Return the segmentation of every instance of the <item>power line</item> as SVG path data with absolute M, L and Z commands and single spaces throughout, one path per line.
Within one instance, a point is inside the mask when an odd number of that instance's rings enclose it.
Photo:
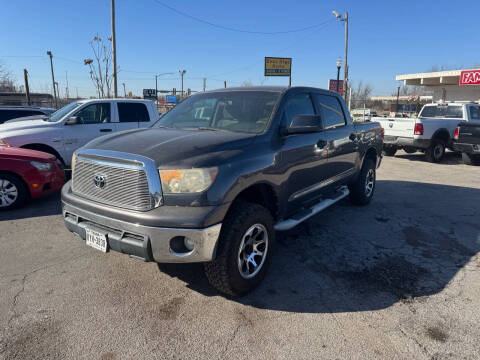
M 248 30 L 235 28 L 222 25 L 211 22 L 197 17 L 186 13 L 171 6 L 166 4 L 159 0 L 153 0 L 158 4 L 182 16 L 196 21 L 219 29 L 235 32 L 254 34 L 269 35 L 275 35 L 301 32 L 316 28 L 321 26 L 331 20 L 327 20 L 323 22 L 305 27 L 295 29 L 279 31 L 274 31 L 268 32 L 262 31 Z

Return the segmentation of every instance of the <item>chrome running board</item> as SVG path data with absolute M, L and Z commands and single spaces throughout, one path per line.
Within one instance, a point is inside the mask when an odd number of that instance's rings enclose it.
M 329 198 L 325 199 L 308 209 L 296 214 L 290 218 L 279 222 L 275 224 L 274 229 L 278 231 L 283 231 L 291 229 L 296 226 L 302 222 L 315 215 L 349 195 L 349 190 L 347 187 L 343 187 L 338 190 L 333 198 Z

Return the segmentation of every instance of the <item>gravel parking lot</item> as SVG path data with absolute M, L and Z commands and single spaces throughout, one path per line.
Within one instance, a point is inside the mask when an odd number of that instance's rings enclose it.
M 220 295 L 210 288 L 200 265 L 160 265 L 142 262 L 114 252 L 104 254 L 87 246 L 64 228 L 58 194 L 32 203 L 23 209 L 0 214 L 0 359 L 54 359 L 58 358 L 95 359 L 206 358 L 210 359 L 277 358 L 416 358 L 421 359 L 480 358 L 480 258 L 480 168 L 463 165 L 456 154 L 448 153 L 444 164 L 425 163 L 422 155 L 399 152 L 396 158 L 385 158 L 377 176 L 377 187 L 374 201 L 367 208 L 354 207 L 345 200 L 278 238 L 275 257 L 265 281 L 255 292 L 241 299 L 230 299 Z

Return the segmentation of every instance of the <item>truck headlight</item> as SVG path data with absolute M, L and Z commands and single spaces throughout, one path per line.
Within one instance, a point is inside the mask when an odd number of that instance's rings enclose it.
M 161 180 L 163 193 L 198 193 L 207 190 L 215 179 L 219 168 L 213 167 L 211 168 L 177 169 L 160 169 L 159 172 Z
M 33 166 L 38 170 L 43 172 L 50 171 L 53 169 L 53 165 L 52 163 L 44 162 L 30 161 L 30 164 Z

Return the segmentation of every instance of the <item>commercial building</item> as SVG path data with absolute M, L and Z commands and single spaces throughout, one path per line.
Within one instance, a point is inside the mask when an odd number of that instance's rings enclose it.
M 453 70 L 433 72 L 397 75 L 395 80 L 403 81 L 405 85 L 409 85 L 426 87 L 432 95 L 434 102 L 463 101 L 480 101 L 480 69 L 471 69 L 469 70 Z

